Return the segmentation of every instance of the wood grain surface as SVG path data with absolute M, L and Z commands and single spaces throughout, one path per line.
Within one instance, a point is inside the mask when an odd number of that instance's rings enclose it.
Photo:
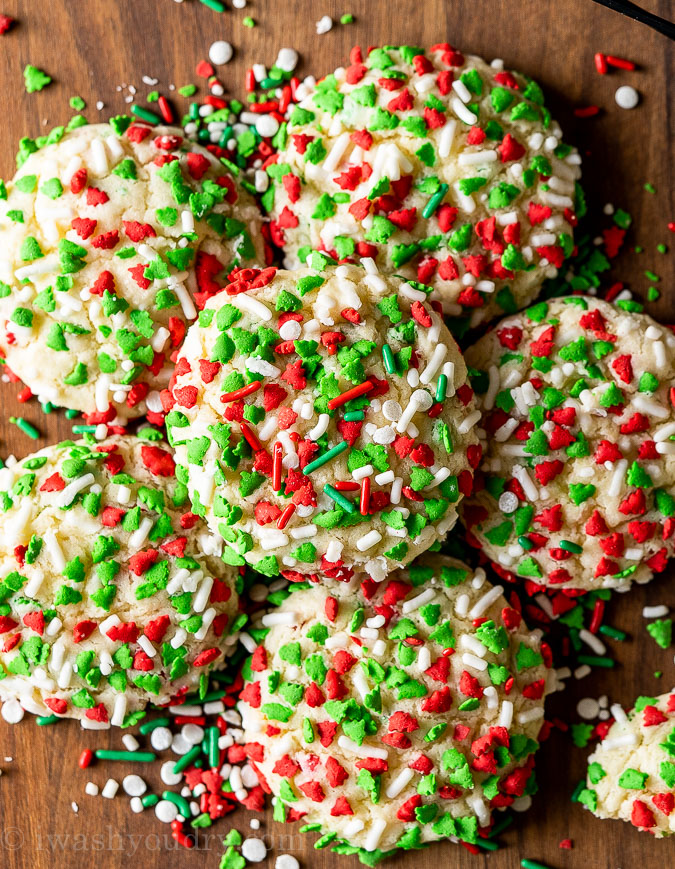
M 244 69 L 255 60 L 271 64 L 279 47 L 290 44 L 302 53 L 302 72 L 323 75 L 345 62 L 350 46 L 410 42 L 424 46 L 445 39 L 466 51 L 503 59 L 542 82 L 569 141 L 577 143 L 584 157 L 584 185 L 597 215 L 607 201 L 629 209 L 634 219 L 627 246 L 612 271 L 643 299 L 649 282 L 643 272 L 650 267 L 662 275 L 660 301 L 648 308 L 661 321 L 675 320 L 674 258 L 656 253 L 657 242 L 675 242 L 666 224 L 675 219 L 673 163 L 673 43 L 642 26 L 587 0 L 325 0 L 252 1 L 245 11 L 229 10 L 221 16 L 195 0 L 0 0 L 0 10 L 20 21 L 0 42 L 0 177 L 10 177 L 19 136 L 35 136 L 70 117 L 69 98 L 77 93 L 87 100 L 89 121 L 127 110 L 118 85 L 134 84 L 144 96 L 143 74 L 158 78 L 160 92 L 197 80 L 193 70 L 214 39 L 225 38 L 235 46 L 235 59 L 220 72 L 230 95 L 241 94 Z M 109 774 L 120 780 L 130 770 L 108 764 L 80 771 L 76 761 L 81 747 L 120 747 L 120 732 L 87 733 L 71 722 L 41 729 L 28 717 L 16 728 L 0 722 L 0 868 L 6 869 L 76 869 L 130 866 L 193 869 L 218 866 L 223 836 L 232 825 L 247 833 L 251 813 L 241 810 L 214 825 L 191 853 L 179 848 L 151 810 L 134 816 L 123 794 L 112 800 L 87 797 L 83 788 L 89 779 L 102 786 Z M 448 844 L 406 854 L 386 864 L 405 869 L 434 866 L 512 869 L 526 856 L 563 869 L 625 869 L 675 866 L 675 839 L 656 841 L 620 822 L 600 822 L 570 801 L 570 793 L 584 770 L 585 752 L 570 748 L 570 739 L 557 732 L 541 750 L 538 762 L 540 791 L 532 809 L 501 837 L 503 848 L 490 855 L 474 856 L 461 847 Z M 629 643 L 613 644 L 612 653 L 620 663 L 614 671 L 597 672 L 553 698 L 550 713 L 574 719 L 578 698 L 603 694 L 628 706 L 637 695 L 666 692 L 675 684 L 672 650 L 663 653 L 647 635 L 641 611 L 646 602 L 675 604 L 673 568 L 665 576 L 610 603 L 605 620 L 629 632 Z M 0 455 L 24 456 L 38 446 L 7 421 L 10 415 L 22 415 L 38 426 L 43 435 L 39 446 L 70 435 L 71 423 L 62 415 L 43 416 L 35 400 L 24 406 L 16 401 L 17 386 L 0 382 Z M 307 868 L 357 867 L 357 860 L 312 849 L 310 837 L 266 819 L 261 830 L 270 848 L 269 866 L 279 852 L 293 852 Z M 596 50 L 629 57 L 639 64 L 639 71 L 597 75 L 592 60 Z M 29 62 L 52 74 L 55 83 L 40 93 L 25 95 L 21 70 Z M 641 106 L 629 113 L 614 105 L 614 92 L 620 84 L 634 84 L 642 94 Z M 325 13 L 337 20 L 345 11 L 355 14 L 356 23 L 317 37 L 314 23 Z M 643 6 L 665 17 L 674 13 L 673 0 L 642 0 Z M 602 106 L 600 117 L 584 120 L 573 117 L 573 107 L 591 104 Z M 241 24 L 248 13 L 258 22 L 252 31 Z M 559 850 L 559 841 L 572 838 L 574 850 Z M 147 776 L 156 791 L 162 789 L 153 769 Z M 647 181 L 657 189 L 653 196 L 642 189 Z M 98 99 L 106 104 L 100 114 L 94 106 Z

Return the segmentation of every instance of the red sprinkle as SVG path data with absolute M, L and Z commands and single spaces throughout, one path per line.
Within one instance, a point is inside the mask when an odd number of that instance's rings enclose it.
M 294 503 L 290 503 L 283 511 L 279 517 L 277 524 L 277 528 L 282 531 L 286 526 L 290 520 L 294 513 L 296 509 L 296 505 Z
M 602 599 L 596 599 L 592 617 L 589 627 L 589 631 L 593 634 L 596 634 L 601 625 L 604 613 L 605 603 Z
M 585 118 L 595 116 L 599 113 L 600 110 L 598 106 L 594 105 L 591 105 L 586 107 L 581 107 L 574 110 L 574 114 L 576 117 Z
M 166 123 L 170 124 L 174 123 L 175 118 L 172 110 L 171 106 L 168 101 L 164 96 L 160 96 L 158 100 L 158 106 L 160 110 L 162 117 Z
M 278 441 L 274 443 L 273 452 L 272 486 L 274 491 L 277 492 L 281 489 L 282 479 L 283 445 Z
M 264 449 L 263 448 L 258 438 L 251 428 L 245 422 L 240 422 L 240 427 L 242 434 L 247 442 L 256 453 Z
M 605 55 L 601 53 L 596 53 L 594 56 L 594 60 L 597 72 L 602 75 L 606 74 L 608 70 L 607 59 Z
M 90 764 L 93 758 L 93 753 L 90 749 L 86 749 L 81 752 L 78 761 L 78 766 L 82 769 L 87 768 Z
M 33 395 L 31 389 L 27 386 L 18 393 L 17 398 L 18 402 L 24 403 L 28 401 Z
M 359 484 L 355 482 L 347 481 L 337 481 L 333 483 L 333 488 L 340 492 L 346 491 L 349 492 L 357 491 L 361 488 Z
M 220 397 L 220 401 L 223 403 L 231 403 L 247 396 L 257 391 L 262 385 L 262 381 L 257 380 L 237 390 L 227 393 L 223 393 Z
M 364 477 L 361 482 L 360 507 L 360 514 L 364 516 L 368 515 L 370 500 L 371 484 L 370 477 Z
M 332 410 L 346 403 L 351 400 L 361 396 L 371 391 L 375 388 L 373 383 L 369 381 L 364 381 L 363 383 L 330 400 L 327 405 L 330 410 Z
M 635 70 L 637 65 L 633 62 L 623 58 L 611 55 L 607 55 L 606 60 L 607 64 L 616 68 L 627 70 Z

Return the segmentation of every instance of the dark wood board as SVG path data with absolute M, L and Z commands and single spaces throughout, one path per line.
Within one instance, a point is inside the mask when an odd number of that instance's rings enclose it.
M 673 43 L 646 28 L 586 0 L 320 0 L 252 1 L 246 10 L 217 14 L 195 0 L 48 0 L 0 0 L 0 11 L 16 17 L 20 23 L 0 39 L 0 177 L 10 177 L 19 136 L 35 135 L 70 118 L 69 98 L 77 93 L 88 101 L 87 116 L 91 121 L 126 110 L 117 85 L 132 83 L 145 95 L 142 74 L 159 78 L 159 90 L 197 80 L 193 70 L 215 38 L 228 39 L 235 47 L 235 60 L 221 72 L 230 95 L 241 94 L 245 67 L 255 60 L 272 64 L 281 45 L 292 45 L 302 52 L 302 73 L 325 74 L 346 60 L 350 46 L 410 42 L 422 45 L 447 40 L 466 51 L 504 60 L 541 81 L 570 141 L 577 142 L 584 155 L 584 185 L 597 215 L 606 201 L 629 209 L 634 220 L 627 245 L 612 273 L 643 297 L 649 283 L 643 271 L 653 269 L 662 275 L 660 301 L 648 308 L 662 322 L 675 319 L 674 258 L 656 253 L 656 243 L 675 242 L 666 225 L 675 218 L 673 152 L 675 117 L 672 83 L 675 70 Z M 74 722 L 41 729 L 28 717 L 17 728 L 0 721 L 0 866 L 10 869 L 83 869 L 95 863 L 103 869 L 131 865 L 188 869 L 218 865 L 222 837 L 232 824 L 246 834 L 251 813 L 240 811 L 210 829 L 192 853 L 178 848 L 152 811 L 133 816 L 123 795 L 113 800 L 86 797 L 83 789 L 88 778 L 102 786 L 109 774 L 120 780 L 129 770 L 101 764 L 84 773 L 76 765 L 81 747 L 120 747 L 119 732 L 85 733 Z M 569 739 L 557 733 L 539 754 L 540 792 L 531 811 L 501 837 L 504 847 L 490 856 L 472 856 L 464 848 L 445 845 L 407 854 L 387 865 L 430 868 L 436 860 L 448 867 L 511 869 L 525 856 L 562 869 L 607 869 L 675 866 L 675 840 L 655 841 L 625 824 L 597 821 L 568 799 L 584 768 L 584 752 L 571 748 Z M 672 567 L 666 576 L 609 604 L 606 620 L 630 633 L 630 641 L 611 648 L 620 665 L 613 671 L 597 672 L 553 699 L 551 711 L 574 719 L 577 699 L 605 693 L 628 706 L 638 694 L 666 692 L 674 685 L 672 651 L 662 652 L 647 635 L 641 611 L 646 602 L 675 604 Z M 22 415 L 37 425 L 44 436 L 40 445 L 69 436 L 72 424 L 62 415 L 43 416 L 37 403 L 18 404 L 16 384 L 0 384 L 0 454 L 24 456 L 38 446 L 8 422 L 9 415 Z M 312 850 L 310 837 L 267 820 L 260 831 L 272 849 L 268 865 L 283 851 L 293 852 L 304 866 L 320 869 L 358 865 L 355 859 Z M 639 63 L 639 71 L 600 76 L 594 70 L 593 55 L 597 50 L 629 57 Z M 54 84 L 39 94 L 26 95 L 21 70 L 31 62 L 54 75 Z M 629 113 L 615 106 L 614 93 L 619 84 L 634 84 L 642 94 L 641 106 Z M 317 37 L 314 23 L 325 13 L 337 20 L 343 12 L 353 12 L 357 22 Z M 665 17 L 675 12 L 670 0 L 641 0 L 644 7 Z M 584 120 L 573 117 L 574 105 L 601 105 L 600 117 Z M 574 841 L 573 851 L 559 850 L 558 843 L 568 837 Z M 241 24 L 247 13 L 259 23 L 252 31 Z M 653 196 L 642 189 L 647 181 L 657 189 Z M 101 113 L 94 108 L 98 98 L 107 104 Z M 646 249 L 639 256 L 631 249 L 637 243 Z M 149 773 L 154 788 L 160 789 L 159 779 Z

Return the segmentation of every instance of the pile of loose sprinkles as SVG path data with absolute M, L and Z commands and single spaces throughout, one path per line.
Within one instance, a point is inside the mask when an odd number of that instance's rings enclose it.
M 283 562 L 285 569 L 279 572 L 267 569 L 267 560 L 264 556 L 261 565 L 266 569 L 257 574 L 249 569 L 245 556 L 249 551 L 249 530 L 236 528 L 238 519 L 228 511 L 226 516 L 219 516 L 218 531 L 230 553 L 225 560 L 232 568 L 238 568 L 237 590 L 246 601 L 237 623 L 238 644 L 235 650 L 231 648 L 226 669 L 211 672 L 200 680 L 198 690 L 191 694 L 184 693 L 171 704 L 158 708 L 148 707 L 152 714 L 146 718 L 144 713 L 129 716 L 124 723 L 136 729 L 136 735 L 126 731 L 121 739 L 123 750 L 83 749 L 78 764 L 92 779 L 83 787 L 89 797 L 112 798 L 124 792 L 134 814 L 151 809 L 160 823 L 170 824 L 171 835 L 181 847 L 195 848 L 200 833 L 240 805 L 259 813 L 266 805 L 266 786 L 261 782 L 261 745 L 246 740 L 240 709 L 236 707 L 240 693 L 245 705 L 255 706 L 255 688 L 259 674 L 264 672 L 267 636 L 276 627 L 291 624 L 284 620 L 284 613 L 291 611 L 294 597 L 298 601 L 318 592 L 315 574 L 303 575 L 304 566 L 312 563 L 310 544 L 300 544 Z M 273 64 L 253 63 L 246 75 L 244 100 L 227 98 L 219 68 L 231 61 L 234 50 L 230 42 L 220 39 L 210 44 L 205 60 L 198 62 L 195 72 L 201 88 L 195 85 L 162 85 L 154 77 L 143 75 L 142 84 L 149 89 L 142 101 L 139 87 L 128 83 L 118 86 L 131 116 L 116 119 L 119 124 L 133 129 L 135 125 L 180 124 L 187 139 L 201 144 L 244 192 L 259 200 L 266 213 L 273 209 L 275 185 L 286 176 L 281 172 L 278 152 L 283 154 L 298 133 L 292 119 L 298 103 L 306 105 L 317 93 L 325 105 L 334 89 L 327 78 L 318 82 L 311 76 L 302 79 L 296 74 L 300 56 L 292 48 L 281 48 Z M 611 644 L 629 639 L 623 630 L 606 621 L 613 614 L 610 588 L 593 589 L 581 595 L 574 588 L 542 588 L 537 576 L 526 573 L 519 584 L 506 586 L 507 606 L 501 611 L 507 631 L 524 617 L 537 630 L 537 636 L 544 634 L 547 664 L 549 664 L 548 643 L 554 648 L 557 665 L 549 690 L 562 690 L 569 679 L 583 680 L 593 669 L 609 669 L 615 666 Z M 608 203 L 604 209 L 605 222 L 608 223 L 599 236 L 585 229 L 594 224 L 588 218 L 584 221 L 585 205 L 583 191 L 579 187 L 574 191 L 574 211 L 565 216 L 576 235 L 574 246 L 559 236 L 550 242 L 562 248 L 566 256 L 561 260 L 558 274 L 544 286 L 543 296 L 574 296 L 582 293 L 588 296 L 602 296 L 627 314 L 636 314 L 644 307 L 634 299 L 631 290 L 610 276 L 612 263 L 624 244 L 631 224 L 630 214 Z M 308 692 L 314 701 L 326 691 L 334 721 L 353 736 L 349 750 L 363 738 L 358 729 L 365 723 L 368 726 L 368 714 L 355 714 L 353 708 L 343 701 L 343 679 L 352 667 L 344 669 L 347 652 L 342 651 L 342 645 L 331 646 L 334 668 L 323 675 L 317 659 L 328 639 L 327 648 L 333 638 L 324 636 L 319 629 L 324 625 L 314 625 L 310 639 L 320 651 L 309 656 L 309 660 L 292 661 L 290 650 L 282 653 L 280 669 L 287 668 L 288 681 L 282 681 L 280 672 L 269 673 L 263 689 L 273 696 L 268 699 L 266 715 L 273 720 L 266 736 L 273 743 L 276 737 L 274 721 L 284 721 L 285 710 L 299 704 L 299 690 Z M 660 748 L 664 757 L 660 759 L 659 776 L 668 789 L 675 786 L 675 775 L 667 758 L 675 755 L 669 717 L 672 717 L 673 697 L 641 697 L 635 702 L 634 712 L 626 715 L 618 704 L 610 702 L 607 696 L 581 698 L 575 707 L 579 720 L 571 726 L 558 718 L 544 725 L 539 739 L 545 739 L 551 729 L 566 731 L 570 738 L 580 748 L 592 741 L 601 740 L 599 750 L 615 751 L 628 744 L 626 735 L 615 737 L 612 728 L 625 727 L 632 721 L 637 726 L 639 716 L 643 729 L 662 724 L 663 738 Z M 450 815 L 432 816 L 433 794 L 447 789 L 454 792 L 441 794 L 443 799 L 456 799 L 460 796 L 455 791 L 466 785 L 466 762 L 457 757 L 461 752 L 443 757 L 443 777 L 449 774 L 454 785 L 442 785 L 436 779 L 436 773 L 420 760 L 417 766 L 410 767 L 421 774 L 420 787 L 404 818 L 417 824 L 408 830 L 400 847 L 417 847 L 423 825 L 439 824 L 439 835 L 447 835 L 476 855 L 499 847 L 497 837 L 514 819 L 511 811 L 504 811 L 506 804 L 498 805 L 501 818 L 476 837 L 462 816 L 444 823 L 442 820 Z M 380 674 L 372 657 L 366 657 L 365 678 L 377 686 L 373 691 L 361 675 L 353 681 L 359 691 L 365 691 L 363 709 L 376 709 L 382 681 L 382 691 L 398 692 L 398 698 L 411 699 L 419 695 L 405 693 L 412 680 L 404 672 L 413 665 L 412 660 L 426 661 L 427 647 L 418 648 L 414 615 L 401 618 L 389 639 L 397 640 L 396 666 Z M 647 784 L 646 766 L 635 765 L 617 770 L 618 787 L 633 798 L 641 788 L 646 794 L 634 799 L 629 820 L 640 829 L 664 831 L 664 820 L 673 812 L 672 793 L 652 793 Z M 367 514 L 372 495 L 369 484 L 370 474 L 359 473 L 369 459 L 375 467 L 371 474 L 379 471 L 378 485 L 389 486 L 388 467 L 383 471 L 377 461 L 381 458 L 377 450 L 365 451 L 364 464 L 354 461 L 354 469 L 350 468 L 354 481 L 340 486 L 327 484 L 323 493 L 332 501 L 321 506 L 330 507 L 345 527 L 353 523 L 343 520 L 355 512 L 347 507 L 356 505 L 350 500 L 350 493 L 358 489 L 357 500 L 359 521 Z M 407 611 L 404 590 L 392 580 L 384 593 L 389 597 L 367 621 L 358 609 L 350 625 L 351 641 L 356 643 L 354 663 L 358 657 L 364 665 L 363 653 L 382 625 L 388 625 L 393 612 L 403 602 L 403 614 Z M 264 840 L 255 835 L 262 823 L 256 817 L 249 822 L 252 833 L 246 837 L 232 828 L 223 839 L 224 851 L 220 869 L 243 869 L 247 862 L 262 862 L 269 855 Z M 238 442 L 218 440 L 213 431 L 208 432 L 222 449 L 222 459 L 230 468 L 252 451 L 255 456 L 259 453 L 260 442 L 256 440 L 255 427 L 257 424 L 255 402 L 241 402 L 245 408 L 241 419 L 232 414 L 227 418 L 242 430 Z M 580 783 L 571 798 L 602 816 L 613 816 L 614 808 L 602 814 L 599 808 L 615 786 L 613 760 L 603 766 L 591 758 L 587 783 Z M 265 352 L 270 349 L 259 329 L 241 329 L 241 323 L 237 323 L 236 352 L 248 354 L 242 373 L 253 387 L 255 378 L 267 376 L 265 366 L 270 364 Z M 96 413 L 81 422 L 77 411 L 68 410 L 66 416 L 73 421 L 73 434 L 86 439 L 90 450 L 102 450 L 101 442 L 126 430 L 126 418 L 111 414 L 109 419 L 99 419 Z M 479 616 L 474 621 L 475 635 L 462 635 L 460 644 L 470 668 L 486 654 L 481 645 L 495 653 L 503 637 L 493 623 Z M 293 768 L 294 761 L 284 754 L 282 766 L 275 772 L 282 778 L 280 796 L 274 797 L 274 820 L 292 820 L 301 814 L 293 807 L 299 796 L 292 780 L 299 773 Z M 158 449 L 164 414 L 169 413 L 174 437 L 185 425 L 166 390 L 153 411 L 148 402 L 149 419 L 157 428 L 145 427 L 139 431 L 149 448 Z M 672 642 L 672 621 L 665 603 L 645 608 L 643 615 L 647 634 L 664 651 Z M 209 296 L 228 284 L 207 253 L 201 259 L 193 291 L 201 309 Z M 508 582 L 513 578 L 498 566 L 488 564 L 484 555 L 464 546 L 458 538 L 430 545 L 432 549 L 457 554 L 458 550 L 473 563 L 480 561 L 486 572 L 495 582 Z M 375 807 L 380 802 L 380 779 L 383 771 L 376 764 L 357 762 L 359 799 L 369 800 Z M 488 755 L 493 755 L 500 773 L 509 752 L 500 741 L 503 736 L 491 730 L 489 745 L 472 745 L 472 764 L 474 771 L 489 766 Z M 383 856 L 376 847 L 364 850 L 324 832 L 315 845 L 316 848 L 330 847 L 338 853 L 357 853 L 364 864 L 372 865 Z M 393 374 L 403 361 L 399 356 L 405 348 L 395 343 L 401 340 L 401 334 L 393 338 L 391 332 L 398 324 L 392 308 L 385 315 L 389 317 L 388 342 L 382 350 L 385 374 Z M 411 283 L 411 299 L 420 306 L 414 318 L 417 328 L 429 328 L 426 318 L 438 312 L 433 303 L 424 307 L 431 288 L 421 281 Z M 633 61 L 606 54 L 595 54 L 595 63 L 598 74 L 628 74 L 637 70 Z M 146 767 L 151 773 L 158 768 L 161 785 L 153 790 L 141 774 L 126 775 L 121 781 L 112 771 L 116 762 L 129 761 Z M 411 739 L 406 734 L 414 732 L 410 716 L 398 711 L 394 715 L 399 716 L 382 741 L 398 748 Z M 28 94 L 42 90 L 52 82 L 51 74 L 29 63 L 24 70 L 24 82 Z M 279 241 L 278 229 L 270 228 L 269 222 L 262 223 L 264 273 L 278 261 L 273 242 Z M 32 153 L 58 141 L 64 133 L 58 129 L 50 135 L 33 140 L 27 138 L 21 141 L 20 160 L 23 163 Z M 659 298 L 659 268 L 650 262 L 644 273 L 647 289 L 637 288 L 649 303 Z M 237 307 L 236 299 L 245 301 L 257 275 L 237 272 L 238 263 L 235 263 L 234 280 L 242 283 L 225 307 Z M 334 259 L 349 259 L 349 251 L 340 249 L 325 250 L 321 260 L 310 260 L 309 265 L 318 273 L 335 265 Z M 627 110 L 637 105 L 641 97 L 632 85 L 620 84 L 615 95 L 616 105 Z M 204 433 L 200 430 L 190 431 L 188 465 L 201 465 Z M 348 359 L 340 338 L 333 340 L 333 345 L 325 344 L 329 356 L 341 356 L 341 370 L 353 370 L 359 361 L 353 354 Z M 297 300 L 302 307 L 303 299 L 286 299 L 273 315 L 286 323 L 297 322 Z M 258 525 L 291 520 L 288 508 L 278 511 L 271 521 L 269 500 L 255 514 Z M 14 555 L 26 565 L 40 558 L 41 538 L 33 535 L 26 551 Z M 396 78 L 379 61 L 373 65 L 381 79 L 376 83 L 387 91 L 397 91 L 392 80 Z M 213 367 L 225 361 L 219 358 L 200 359 L 200 372 L 203 383 L 212 383 Z M 10 419 L 31 440 L 39 437 L 39 429 L 22 416 Z M 513 811 L 525 810 L 531 799 L 528 790 L 535 791 L 534 778 L 514 801 Z M 413 611 L 421 614 L 427 626 L 434 624 L 433 604 L 426 598 Z M 41 653 L 36 642 L 23 655 L 29 670 L 41 664 Z M 19 721 L 24 711 L 15 704 L 5 703 L 2 714 L 6 721 Z M 298 869 L 298 861 L 289 853 L 276 857 L 276 869 Z M 18 332 L 31 324 L 21 307 L 13 310 L 12 323 Z M 320 802 L 312 783 L 300 783 L 301 801 Z M 327 14 L 315 22 L 317 35 L 329 33 L 336 23 Z M 437 476 L 439 468 L 424 461 L 427 458 L 421 445 L 415 448 L 419 451 L 418 471 L 429 467 L 432 477 Z M 344 415 L 344 423 L 361 423 L 363 420 L 345 418 L 350 414 L 364 414 L 351 406 L 360 396 L 348 394 L 346 401 L 351 407 Z M 44 394 L 39 395 L 43 412 L 50 413 L 62 402 Z M 349 800 L 342 794 L 335 803 L 334 817 L 348 814 Z M 464 713 L 471 714 L 475 684 L 465 679 L 463 684 L 468 691 Z M 83 674 L 90 684 L 97 681 L 96 667 L 82 659 Z M 332 762 L 327 770 L 332 788 L 342 786 L 341 775 Z M 285 425 L 280 425 L 279 440 L 284 440 L 286 458 L 294 452 L 296 441 L 284 439 Z M 320 434 L 316 439 L 321 451 L 319 459 L 321 466 L 329 463 L 331 451 L 322 443 Z M 58 720 L 58 711 L 37 717 L 38 726 L 53 725 Z M 437 397 L 448 387 L 449 373 L 443 367 L 441 377 L 445 377 L 445 386 L 434 382 L 436 403 L 445 399 Z M 226 12 L 226 5 L 218 0 L 199 0 L 215 12 Z M 392 213 L 385 190 L 377 208 L 390 219 Z M 14 22 L 7 16 L 0 15 L 0 36 L 10 31 Z M 87 124 L 83 117 L 77 114 L 68 126 L 68 134 Z M 498 786 L 491 779 L 500 778 L 495 773 L 486 780 L 488 796 L 494 792 L 500 797 Z M 312 367 L 307 347 L 297 350 L 302 369 L 306 364 Z M 79 96 L 72 97 L 71 106 L 76 113 L 86 109 L 85 101 Z M 404 535 L 392 533 L 400 530 L 400 520 L 393 517 L 388 525 L 393 540 Z M 548 869 L 536 861 L 523 858 L 521 865 L 523 869 Z M 576 113 L 580 117 L 592 117 L 598 113 L 598 106 L 579 109 Z M 423 738 L 430 745 L 442 736 L 435 726 Z M 209 327 L 209 306 L 198 315 L 200 328 Z M 22 386 L 19 401 L 28 402 L 34 396 L 29 386 Z M 19 378 L 6 364 L 3 379 L 19 383 Z M 476 794 L 472 794 L 471 808 L 479 818 L 482 811 Z M 666 522 L 671 518 L 672 504 L 661 497 Z M 40 618 L 29 612 L 29 621 L 23 622 L 34 632 Z M 224 329 L 220 325 L 221 345 L 226 345 L 232 323 Z M 309 730 L 313 727 L 308 716 L 303 724 L 303 738 L 309 740 Z M 465 297 L 469 299 L 477 281 L 465 281 Z M 256 348 L 247 348 L 247 338 L 242 333 L 253 334 L 258 343 Z M 639 491 L 644 488 L 639 479 L 638 470 L 634 470 L 631 482 Z M 300 757 L 301 779 L 313 766 Z M 458 80 L 471 92 L 477 84 L 464 76 Z M 349 579 L 349 571 L 343 571 L 340 564 L 335 575 L 342 581 Z M 152 266 L 145 266 L 151 273 L 142 276 L 162 282 L 163 276 L 152 273 Z M 202 506 L 198 489 L 194 514 L 196 522 Z M 285 378 L 291 389 L 299 389 L 293 373 Z M 177 475 L 182 486 L 188 483 L 184 469 L 178 468 Z M 540 180 L 546 189 L 548 177 L 544 168 L 538 169 Z M 244 27 L 253 27 L 257 22 L 248 16 L 241 21 Z M 531 529 L 524 529 L 517 541 L 523 547 L 521 538 L 532 537 Z M 665 240 L 656 245 L 657 254 L 667 253 Z M 354 17 L 347 13 L 340 20 L 341 25 L 351 24 Z M 188 101 L 182 116 L 176 105 L 180 99 Z M 596 343 L 611 342 L 611 337 L 596 334 Z M 180 357 L 173 343 L 170 362 L 175 363 Z M 242 10 L 246 6 L 245 0 L 234 0 L 233 7 Z M 411 57 L 424 59 L 420 49 L 410 49 Z M 95 771 L 105 763 L 105 776 L 99 780 Z M 572 848 L 572 841 L 563 838 L 560 849 Z M 237 389 L 226 390 L 229 402 L 230 394 L 247 387 L 237 382 Z M 304 824 L 307 831 L 318 831 L 320 824 Z M 356 356 L 367 359 L 366 347 L 360 347 Z M 514 85 L 505 79 L 498 84 L 502 90 Z M 455 95 L 466 104 L 459 85 L 454 90 Z M 141 338 L 145 337 L 139 323 L 131 319 Z M 85 256 L 66 249 L 65 253 L 82 260 Z M 324 729 L 318 727 L 322 747 L 325 748 Z M 327 604 L 325 613 L 331 623 L 332 605 Z M 533 87 L 528 98 L 539 106 Z M 562 551 L 575 555 L 575 551 L 561 543 Z M 55 620 L 49 611 L 44 624 L 49 625 Z M 655 190 L 650 184 L 645 185 L 645 193 L 653 194 Z M 94 104 L 100 112 L 105 107 L 101 99 Z M 310 688 L 297 684 L 306 678 L 310 680 Z M 204 188 L 196 193 L 205 196 L 214 192 Z M 276 472 L 276 448 L 270 473 Z M 535 682 L 526 687 L 535 698 Z M 522 658 L 523 668 L 537 665 Z M 323 558 L 320 573 L 328 576 Z M 275 489 L 275 494 L 286 496 L 281 487 Z M 455 647 L 448 641 L 448 658 Z M 462 735 L 456 728 L 454 738 L 461 741 Z M 420 588 L 422 598 L 432 590 Z M 424 580 L 419 577 L 412 582 L 415 587 Z M 11 487 L 5 495 L 10 498 L 15 496 Z M 409 515 L 402 516 L 407 528 L 410 519 Z M 302 416 L 294 404 L 291 413 Z M 3 610 L 1 619 L 13 618 Z M 14 475 L 15 462 L 7 461 Z M 639 247 L 633 247 L 635 254 L 643 254 Z M 431 110 L 441 111 L 436 105 L 427 106 Z M 514 759 L 514 744 L 508 745 Z M 285 337 L 280 323 L 279 338 Z M 468 197 L 475 191 L 461 191 Z M 77 803 L 72 802 L 73 811 L 78 811 Z M 82 371 L 71 376 L 81 379 Z M 54 192 L 55 184 L 44 193 Z M 675 224 L 668 225 L 670 231 L 675 231 Z M 4 191 L 0 181 L 0 200 Z M 364 65 L 370 66 L 367 53 Z M 375 590 L 366 587 L 371 597 Z M 368 381 L 359 380 L 357 388 Z M 570 556 L 561 556 L 561 564 Z M 650 389 L 640 390 L 651 396 Z M 276 529 L 283 533 L 285 524 Z M 124 515 L 124 508 L 114 508 Z M 433 696 L 441 694 L 443 689 L 434 692 Z M 231 400 L 239 403 L 240 395 Z M 533 420 L 538 431 L 540 422 Z M 428 507 L 426 513 L 439 507 Z M 475 572 L 485 577 L 480 568 Z M 322 406 L 314 410 L 326 412 Z M 312 611 L 312 618 L 321 613 Z M 186 235 L 188 243 L 195 240 Z M 293 344 L 295 337 L 285 342 Z M 499 685 L 489 673 L 494 685 Z M 132 362 L 139 362 L 127 354 Z M 408 487 L 414 494 L 415 486 Z M 147 657 L 150 650 L 143 648 Z M 534 749 L 526 744 L 528 752 Z M 607 557 L 616 555 L 612 550 Z M 370 841 L 375 842 L 375 832 Z

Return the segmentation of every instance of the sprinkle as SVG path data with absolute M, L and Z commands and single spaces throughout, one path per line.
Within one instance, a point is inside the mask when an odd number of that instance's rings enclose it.
M 262 381 L 257 380 L 241 388 L 227 393 L 223 393 L 220 397 L 220 401 L 223 403 L 231 403 L 254 393 L 262 387 Z
M 342 441 L 327 451 L 312 462 L 305 466 L 302 473 L 306 476 L 332 460 L 343 452 L 348 449 L 349 445 L 346 441 Z
M 131 107 L 132 114 L 149 123 L 157 126 L 161 121 L 161 118 L 155 113 L 143 107 L 133 103 Z
M 133 752 L 129 751 L 119 751 L 99 749 L 94 752 L 97 759 L 106 760 L 128 762 L 143 762 L 145 763 L 152 762 L 157 759 L 157 755 L 152 752 L 147 752 L 137 751 Z
M 345 497 L 331 485 L 326 484 L 323 489 L 324 492 L 343 509 L 350 514 L 354 513 L 356 509 L 355 505 Z
M 615 100 L 618 106 L 624 109 L 633 109 L 638 105 L 639 99 L 639 94 L 637 90 L 631 86 L 626 85 L 619 87 L 615 93 Z
M 353 388 L 330 400 L 327 405 L 330 410 L 333 410 L 354 399 L 366 394 L 374 389 L 374 384 L 369 381 L 364 381 L 364 382 Z
M 35 440 L 39 439 L 40 433 L 38 429 L 22 417 L 16 417 L 10 416 L 9 421 L 14 424 L 25 434 L 32 439 Z

